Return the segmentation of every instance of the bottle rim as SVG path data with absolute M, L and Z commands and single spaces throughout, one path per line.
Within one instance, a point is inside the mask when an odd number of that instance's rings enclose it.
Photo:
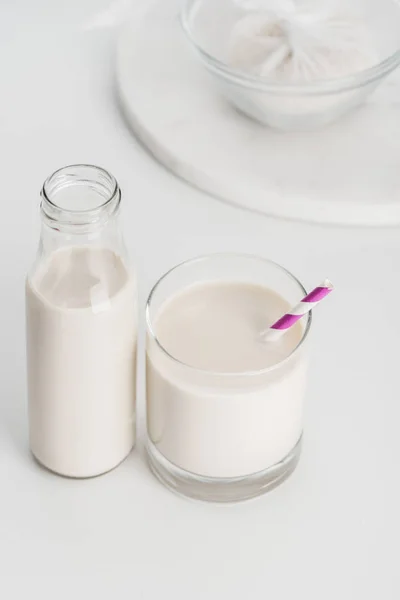
M 41 192 L 41 211 L 47 223 L 52 227 L 58 229 L 60 225 L 82 228 L 89 227 L 103 223 L 118 210 L 121 200 L 121 191 L 115 177 L 102 167 L 88 164 L 74 164 L 59 169 L 47 178 L 43 185 Z M 74 202 L 71 197 L 68 201 L 68 190 L 74 189 Z M 76 194 L 76 188 L 86 189 L 86 193 Z

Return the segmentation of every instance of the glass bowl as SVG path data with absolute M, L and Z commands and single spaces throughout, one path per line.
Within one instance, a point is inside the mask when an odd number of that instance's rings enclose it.
M 240 18 L 251 12 L 239 6 L 238 0 L 184 0 L 181 16 L 182 25 L 189 43 L 211 75 L 217 87 L 226 99 L 241 112 L 263 124 L 280 130 L 306 130 L 328 125 L 363 102 L 375 89 L 400 63 L 400 5 L 398 0 L 354 0 L 350 3 L 352 14 L 360 18 L 367 28 L 377 57 L 375 65 L 342 77 L 297 83 L 273 80 L 231 66 L 227 59 L 227 49 L 232 30 Z

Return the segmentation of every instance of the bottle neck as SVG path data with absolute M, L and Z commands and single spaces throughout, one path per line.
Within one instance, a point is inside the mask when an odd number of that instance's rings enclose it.
M 121 202 L 121 192 L 117 182 L 113 176 L 101 168 L 89 165 L 73 165 L 58 170 L 45 181 L 41 194 L 41 213 L 44 230 L 52 229 L 52 232 L 72 236 L 99 236 L 103 230 L 114 226 Z

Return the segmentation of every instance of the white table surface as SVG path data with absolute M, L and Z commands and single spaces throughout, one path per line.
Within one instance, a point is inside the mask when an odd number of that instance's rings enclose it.
M 155 163 L 135 141 L 122 120 L 113 94 L 113 29 L 83 27 L 111 0 L 3 0 L 0 6 L 0 127 L 2 196 L 1 285 L 0 504 L 0 599 L 11 600 L 34 596 L 43 600 L 86 599 L 216 599 L 397 600 L 400 596 L 399 546 L 400 522 L 399 460 L 400 456 L 398 371 L 400 230 L 364 230 L 325 228 L 270 219 L 227 206 L 190 188 Z M 229 250 L 263 254 L 289 267 L 309 288 L 327 276 L 335 282 L 338 290 L 314 316 L 313 359 L 307 407 L 304 454 L 296 472 L 284 485 L 258 501 L 226 507 L 190 502 L 170 494 L 150 474 L 143 460 L 142 443 L 120 468 L 101 478 L 81 482 L 59 478 L 38 467 L 29 454 L 27 435 L 24 333 L 24 275 L 33 259 L 38 239 L 38 192 L 43 179 L 56 168 L 76 161 L 104 165 L 116 175 L 124 191 L 124 225 L 128 246 L 137 260 L 142 304 L 154 280 L 177 261 L 202 253 Z M 143 365 L 141 360 L 139 404 L 141 441 L 143 437 Z

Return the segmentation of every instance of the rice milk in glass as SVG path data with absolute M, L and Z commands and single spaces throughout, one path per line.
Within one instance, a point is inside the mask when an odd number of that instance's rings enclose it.
M 299 458 L 303 428 L 303 408 L 307 377 L 307 358 L 305 341 L 311 324 L 311 314 L 307 315 L 276 342 L 264 342 L 260 334 L 307 294 L 304 288 L 289 272 L 276 264 L 257 257 L 226 254 L 205 257 L 182 264 L 168 273 L 154 287 L 147 304 L 147 452 L 151 468 L 163 482 L 177 491 L 193 497 L 221 502 L 240 500 L 259 495 L 283 481 L 294 469 Z

